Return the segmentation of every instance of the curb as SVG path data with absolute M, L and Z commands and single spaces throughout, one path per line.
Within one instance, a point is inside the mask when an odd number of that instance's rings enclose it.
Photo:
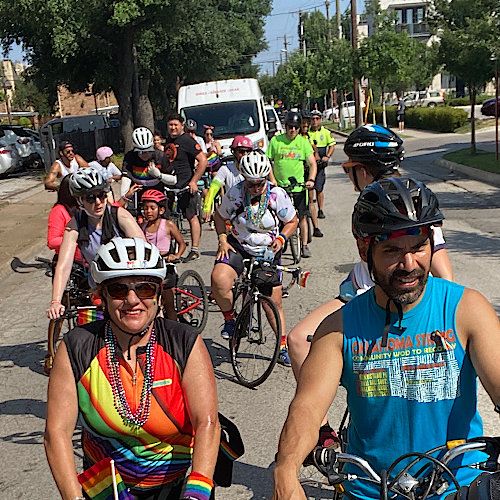
M 20 202 L 45 190 L 44 184 L 42 183 L 39 185 L 37 184 L 27 189 L 17 191 L 13 193 L 9 194 L 9 197 L 0 201 L 0 208 L 9 205 L 14 204 Z
M 335 129 L 331 129 L 327 127 L 326 128 L 332 133 L 338 135 L 342 137 L 346 138 L 350 135 L 348 133 L 342 132 Z
M 459 172 L 470 178 L 481 181 L 488 184 L 498 187 L 500 187 L 500 174 L 485 171 L 464 165 L 440 158 L 434 161 L 433 163 L 438 166 L 449 169 L 451 173 L 452 172 Z

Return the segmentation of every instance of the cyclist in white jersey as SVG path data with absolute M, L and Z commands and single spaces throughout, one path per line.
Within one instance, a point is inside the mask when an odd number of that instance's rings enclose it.
M 399 176 L 398 168 L 404 157 L 403 141 L 399 136 L 387 128 L 379 125 L 365 125 L 354 130 L 347 139 L 344 145 L 344 151 L 350 160 L 341 165 L 357 191 L 362 191 L 367 185 L 382 178 Z M 288 336 L 288 343 L 293 372 L 297 380 L 302 365 L 309 352 L 310 344 L 307 340 L 309 336 L 314 334 L 318 327 L 325 318 L 340 308 L 353 297 L 364 292 L 374 286 L 373 281 L 366 262 L 360 261 L 354 265 L 353 269 L 341 284 L 339 293 L 337 297 L 322 305 L 310 313 L 291 330 Z M 434 250 L 431 271 L 434 276 L 452 280 L 453 273 L 441 227 L 433 227 L 433 236 Z M 325 418 L 320 429 L 319 444 L 331 445 L 331 440 L 337 437 Z
M 45 189 L 58 191 L 60 181 L 63 177 L 76 172 L 80 168 L 85 168 L 90 165 L 79 155 L 75 153 L 73 145 L 67 141 L 62 141 L 59 145 L 58 151 L 60 158 L 55 160 L 50 169 L 44 181 Z

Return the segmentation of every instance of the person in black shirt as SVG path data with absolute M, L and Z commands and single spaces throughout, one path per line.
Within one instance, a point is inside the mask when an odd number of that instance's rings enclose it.
M 199 245 L 201 237 L 201 226 L 198 217 L 198 188 L 197 183 L 201 178 L 207 166 L 207 159 L 200 146 L 192 137 L 184 132 L 184 118 L 178 114 L 171 114 L 168 119 L 167 126 L 169 134 L 166 140 L 164 153 L 170 163 L 170 171 L 175 173 L 177 178 L 176 189 L 181 189 L 189 185 L 189 191 L 182 193 L 178 199 L 178 206 L 190 224 L 191 240 L 191 250 L 184 261 L 199 259 Z

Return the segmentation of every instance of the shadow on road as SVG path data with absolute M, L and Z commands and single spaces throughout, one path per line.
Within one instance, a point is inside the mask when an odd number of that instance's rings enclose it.
M 477 257 L 485 256 L 491 258 L 500 258 L 500 237 L 494 235 L 471 233 L 447 229 L 446 232 L 446 238 L 449 248 L 458 249 L 461 253 Z
M 46 405 L 45 401 L 30 399 L 15 399 L 6 401 L 0 403 L 0 415 L 32 415 L 45 420 Z
M 42 363 L 46 353 L 46 341 L 38 341 L 29 343 L 7 346 L 0 346 L 0 363 L 13 362 L 16 366 L 29 368 L 32 372 L 44 375 Z

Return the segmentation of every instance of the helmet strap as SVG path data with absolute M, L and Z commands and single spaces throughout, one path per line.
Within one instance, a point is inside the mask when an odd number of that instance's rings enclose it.
M 354 183 L 356 190 L 358 190 L 360 192 L 363 190 L 360 188 L 358 178 L 357 171 L 356 167 L 353 167 L 352 170 L 352 174 Z

